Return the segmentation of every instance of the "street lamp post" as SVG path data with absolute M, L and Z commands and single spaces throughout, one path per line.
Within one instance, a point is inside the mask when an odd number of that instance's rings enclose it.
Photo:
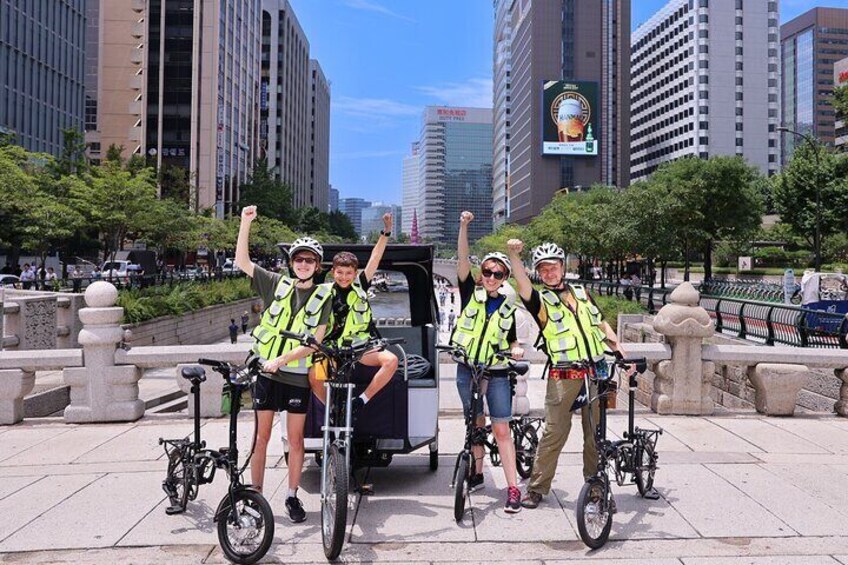
M 820 172 L 821 166 L 819 152 L 820 148 L 817 139 L 811 135 L 798 132 L 787 127 L 782 126 L 777 128 L 777 131 L 789 133 L 802 138 L 813 146 L 816 169 L 814 180 L 816 199 L 816 211 L 814 241 L 815 263 L 815 269 L 818 273 L 821 269 L 821 199 Z

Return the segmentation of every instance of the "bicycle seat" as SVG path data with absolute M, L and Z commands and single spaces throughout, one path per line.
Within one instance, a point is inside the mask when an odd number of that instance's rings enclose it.
M 192 381 L 197 381 L 201 382 L 205 380 L 205 368 L 198 366 L 191 366 L 189 367 L 183 367 L 181 370 L 181 376 L 186 379 Z
M 510 371 L 518 375 L 524 375 L 528 372 L 530 367 L 529 363 L 525 362 L 517 362 L 511 367 Z

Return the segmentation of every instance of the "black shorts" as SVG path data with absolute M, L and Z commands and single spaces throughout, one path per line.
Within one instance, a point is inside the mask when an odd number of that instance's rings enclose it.
M 299 387 L 289 384 L 276 381 L 261 375 L 257 379 L 255 387 L 253 404 L 255 409 L 260 410 L 286 411 L 292 414 L 306 414 L 309 396 L 312 391 L 307 387 Z

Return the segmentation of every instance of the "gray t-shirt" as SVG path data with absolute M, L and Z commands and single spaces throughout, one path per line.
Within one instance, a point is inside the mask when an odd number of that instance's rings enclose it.
M 263 299 L 263 308 L 267 309 L 274 301 L 276 288 L 283 276 L 282 274 L 271 272 L 261 267 L 254 265 L 254 270 L 251 287 Z M 304 388 L 308 387 L 308 368 L 296 369 L 286 368 L 268 377 L 280 382 Z M 318 286 L 314 285 L 307 289 L 295 288 L 292 294 L 293 306 L 292 311 L 296 314 L 307 302 Z M 318 325 L 324 325 L 328 323 L 331 311 L 331 300 L 328 299 L 325 303 L 320 315 Z

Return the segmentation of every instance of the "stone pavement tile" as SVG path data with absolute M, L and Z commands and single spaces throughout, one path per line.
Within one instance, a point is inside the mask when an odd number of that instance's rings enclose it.
M 662 452 L 686 452 L 691 453 L 692 449 L 682 442 L 672 434 L 664 431 L 663 435 L 659 436 L 658 447 Z M 627 417 L 626 412 L 623 414 L 614 413 L 608 417 L 608 428 L 609 432 L 620 438 L 627 429 Z M 634 421 L 635 427 L 646 429 L 653 429 L 662 428 L 662 419 L 656 419 L 652 421 L 643 416 L 637 415 Z
M 438 420 L 439 430 L 439 450 L 440 454 L 456 454 L 463 450 L 465 437 L 465 424 L 463 419 L 458 417 L 447 418 L 443 416 Z
M 200 486 L 197 498 L 193 501 L 189 501 L 185 513 L 169 516 L 164 511 L 170 504 L 160 486 L 164 473 L 164 469 L 158 477 L 159 482 L 156 486 L 159 490 L 156 494 L 160 499 L 159 503 L 135 525 L 117 542 L 117 546 L 187 545 L 196 544 L 217 544 L 217 525 L 213 520 L 215 511 L 227 491 L 228 484 L 226 475 L 219 470 L 213 483 Z M 269 469 L 266 473 L 266 484 L 271 489 L 276 489 L 285 476 L 283 472 Z M 281 523 L 283 513 L 281 506 L 272 506 L 276 518 L 277 528 L 286 527 L 288 521 Z
M 4 433 L 0 442 L 0 465 L 17 454 L 63 434 L 69 433 L 74 427 L 63 425 L 46 425 L 34 426 L 26 423 L 8 427 L 8 431 Z
M 508 542 L 551 542 L 578 539 L 572 517 L 564 512 L 555 492 L 549 493 L 537 509 L 522 509 L 518 514 L 506 514 L 503 509 L 506 499 L 506 481 L 502 467 L 493 467 L 488 463 L 484 466 L 485 488 L 471 494 L 477 541 Z M 574 467 L 560 467 L 557 472 L 577 472 Z M 523 495 L 526 490 L 526 485 L 519 483 Z
M 658 487 L 663 496 L 702 537 L 775 537 L 796 535 L 795 531 L 733 485 L 701 465 L 669 465 L 664 468 Z M 733 520 L 727 519 L 732 515 Z
M 184 429 L 177 430 L 182 427 L 167 423 L 160 425 L 145 425 L 133 426 L 106 442 L 77 458 L 73 463 L 96 463 L 111 462 L 165 460 L 165 452 L 163 447 L 158 444 L 158 438 L 174 439 L 183 436 Z
M 655 501 L 641 498 L 635 486 L 620 486 L 613 484 L 613 492 L 618 512 L 614 515 L 610 539 L 666 539 L 698 537 L 698 534 L 676 510 L 662 497 Z M 553 484 L 553 489 L 565 511 L 567 519 L 575 524 L 574 529 L 576 533 L 576 501 L 584 484 L 581 465 L 568 468 L 558 468 Z M 662 495 L 666 494 L 662 482 L 663 475 L 657 475 L 657 488 Z
M 844 555 L 834 555 L 833 557 L 840 563 L 844 565 L 848 565 L 848 554 Z
M 684 565 L 838 565 L 837 561 L 831 557 L 825 555 L 815 556 L 793 555 L 782 555 L 778 556 L 759 556 L 737 557 L 688 557 L 680 558 Z
M 0 483 L 0 501 L 8 496 L 13 494 L 28 486 L 42 478 L 40 475 L 31 475 L 29 476 L 21 476 L 4 478 Z
M 203 562 L 204 557 L 211 553 L 215 546 L 208 545 L 204 546 L 164 546 L 121 548 L 109 548 L 51 551 L 38 551 L 22 553 L 12 553 L 4 555 L 10 562 L 19 563 L 23 562 L 32 565 L 101 565 L 106 563 L 113 564 L 153 564 L 166 563 L 170 565 L 195 565 Z M 4 556 L 0 554 L 0 562 L 4 562 Z
M 208 447 L 215 449 L 228 445 L 229 439 L 229 422 L 228 418 L 202 420 L 201 435 L 202 440 L 206 441 Z M 251 447 L 254 433 L 254 420 L 253 411 L 247 411 L 240 416 L 238 423 L 238 443 L 240 451 L 247 453 Z M 275 420 L 272 430 L 267 452 L 268 466 L 272 465 L 273 460 L 283 456 L 284 449 L 280 431 L 278 415 Z M 186 419 L 185 434 L 192 433 L 192 420 Z
M 770 424 L 768 420 L 749 418 L 708 418 L 709 421 L 755 445 L 763 451 L 771 453 L 797 453 L 824 454 L 829 452 L 823 448 L 805 440 L 791 432 Z
M 4 518 L 0 522 L 0 551 L 8 551 L 13 549 L 9 544 L 9 537 L 46 512 L 53 508 L 67 498 L 98 479 L 102 475 L 75 475 L 48 478 L 32 477 L 41 479 L 0 500 L 0 513 Z M 48 546 L 35 545 L 21 549 L 41 549 Z M 54 524 L 51 529 L 58 525 Z
M 652 558 L 630 559 L 603 559 L 604 565 L 681 565 L 681 560 L 674 558 L 670 558 L 658 559 Z M 573 564 L 580 563 L 586 563 L 587 559 L 546 559 L 543 564 L 548 565 Z
M 796 416 L 792 418 L 769 418 L 765 420 L 771 425 L 787 430 L 809 442 L 836 454 L 844 453 L 848 444 L 848 428 L 843 429 L 830 423 L 833 418 L 806 418 Z
M 125 473 L 163 471 L 166 464 L 160 461 L 128 461 L 126 462 L 104 462 L 81 464 L 72 463 L 30 466 L 12 466 L 0 467 L 0 477 L 6 478 L 13 477 L 23 477 L 38 474 L 48 476 L 83 474 Z
M 813 498 L 835 509 L 844 515 L 848 515 L 848 478 L 845 473 L 834 466 L 811 463 L 806 465 L 790 464 L 769 464 L 765 466 L 769 471 L 791 483 Z
M 664 440 L 665 436 L 661 436 L 657 446 L 659 458 L 658 463 L 660 468 L 669 464 L 697 464 L 720 463 L 757 463 L 761 461 L 758 457 L 747 453 L 733 452 L 728 453 L 716 452 L 682 452 L 676 451 L 666 452 L 664 448 Z
M 83 455 L 126 431 L 126 427 L 122 425 L 106 424 L 89 424 L 72 427 L 66 434 L 59 434 L 27 449 L 10 458 L 0 462 L 0 466 L 36 466 L 69 463 L 73 462 Z
M 155 507 L 164 497 L 161 487 L 162 473 L 108 474 L 87 485 L 35 519 L 0 544 L 0 550 L 14 551 L 43 549 L 108 547 L 115 544 L 135 525 Z
M 307 517 L 306 521 L 298 524 L 292 523 L 289 519 L 285 507 L 285 502 L 288 492 L 287 471 L 274 489 L 268 489 L 270 503 L 276 519 L 275 543 L 288 543 L 294 541 L 320 544 L 322 539 L 321 532 L 320 477 L 320 468 L 314 466 L 303 472 L 298 490 L 298 498 L 302 501 Z M 359 495 L 351 492 L 348 498 L 348 531 L 353 520 Z
M 770 472 L 767 465 L 709 465 L 708 468 L 731 483 L 802 535 L 839 535 L 845 532 L 844 524 L 846 517 L 824 503 L 812 497 L 807 493 L 790 482 Z
M 396 542 L 401 543 L 426 542 L 471 541 L 475 539 L 473 514 L 467 512 L 462 523 L 458 524 L 453 517 L 454 491 L 449 487 L 454 468 L 454 458 L 442 457 L 438 471 L 432 472 L 428 468 L 405 466 L 370 469 L 366 482 L 373 484 L 374 494 L 361 498 L 350 538 L 352 543 Z
M 823 454 L 793 454 L 771 453 L 755 453 L 754 456 L 761 461 L 767 463 L 794 465 L 802 467 L 809 464 L 824 465 L 848 465 L 848 454 L 843 455 Z
M 694 451 L 745 452 L 761 452 L 759 448 L 728 431 L 703 418 L 691 417 L 649 417 L 648 420 L 656 427 L 661 427 L 668 433 L 675 437 Z

